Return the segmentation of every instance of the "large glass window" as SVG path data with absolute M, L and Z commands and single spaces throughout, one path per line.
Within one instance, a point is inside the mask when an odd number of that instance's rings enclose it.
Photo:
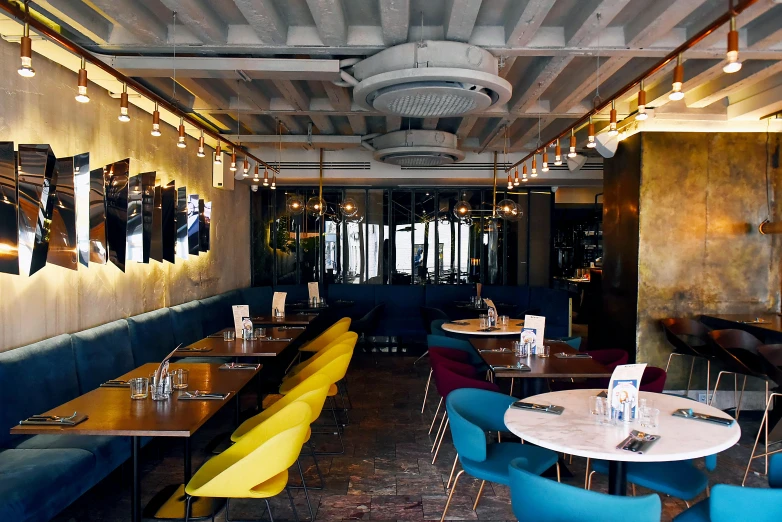
M 412 213 L 412 192 L 394 190 L 391 194 L 391 212 L 394 231 L 392 252 L 394 261 L 394 268 L 390 276 L 390 284 L 411 284 L 412 279 L 414 256 L 412 241 L 412 226 L 413 222 Z

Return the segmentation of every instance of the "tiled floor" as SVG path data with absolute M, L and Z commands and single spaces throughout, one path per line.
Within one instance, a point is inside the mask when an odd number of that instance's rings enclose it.
M 413 367 L 414 357 L 356 353 L 349 375 L 349 387 L 352 400 L 351 423 L 345 430 L 345 455 L 318 458 L 326 482 L 326 489 L 310 493 L 318 521 L 354 519 L 379 520 L 439 520 L 446 498 L 446 485 L 455 454 L 447 437 L 436 463 L 432 466 L 430 450 L 433 438 L 427 433 L 438 398 L 430 395 L 427 411 L 420 413 L 423 391 L 429 366 L 426 359 Z M 57 522 L 105 522 L 129 520 L 129 470 L 118 470 L 56 518 Z M 488 483 L 476 512 L 471 509 L 480 484 L 478 480 L 462 479 L 448 513 L 450 520 L 512 520 L 508 488 Z M 182 479 L 182 445 L 174 440 L 157 440 L 143 451 L 143 503 L 162 487 Z M 744 435 L 740 444 L 720 456 L 718 468 L 712 475 L 713 482 L 739 483 L 754 436 L 757 422 L 742 421 Z M 193 468 L 197 468 L 205 459 L 204 446 L 214 435 L 230 426 L 232 412 L 227 412 L 203 428 L 194 441 Z M 232 502 L 231 519 L 268 518 L 263 500 Z M 292 520 L 294 515 L 284 494 L 272 500 L 274 520 Z M 568 466 L 573 476 L 564 481 L 583 488 L 584 459 L 575 458 Z M 334 435 L 319 434 L 313 439 L 320 451 L 333 451 L 340 448 Z M 684 508 L 684 502 L 664 497 L 664 521 L 669 520 Z M 297 489 L 294 495 L 299 516 L 303 521 L 309 517 L 303 492 Z M 311 458 L 306 456 L 302 460 L 308 482 L 315 486 L 318 481 Z M 766 478 L 751 475 L 750 485 L 765 486 Z M 606 489 L 606 477 L 597 477 L 594 489 Z M 291 482 L 298 482 L 298 473 L 291 473 Z M 222 522 L 225 516 L 223 511 L 216 518 Z

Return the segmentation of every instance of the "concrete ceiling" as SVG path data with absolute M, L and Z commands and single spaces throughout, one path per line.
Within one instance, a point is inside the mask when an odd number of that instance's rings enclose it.
M 164 96 L 171 96 L 175 73 L 179 103 L 228 136 L 242 135 L 242 142 L 269 143 L 280 122 L 293 146 L 308 145 L 307 134 L 328 135 L 335 148 L 359 146 L 355 136 L 411 128 L 441 129 L 458 134 L 461 148 L 473 151 L 502 150 L 506 128 L 512 151 L 526 151 L 536 147 L 539 132 L 545 141 L 590 109 L 597 93 L 605 98 L 727 10 L 726 0 L 143 0 L 30 0 L 31 8 L 61 26 L 62 31 L 130 76 L 136 77 Z M 513 96 L 506 105 L 462 118 L 403 119 L 365 110 L 353 102 L 351 90 L 332 83 L 340 79 L 340 59 L 367 57 L 389 46 L 422 38 L 456 40 L 484 47 L 501 59 L 501 73 L 513 86 Z M 782 0 L 760 0 L 738 17 L 743 70 L 733 75 L 723 74 L 726 27 L 686 54 L 684 102 L 668 102 L 672 67 L 647 80 L 649 107 L 665 108 L 666 116 L 704 111 L 713 120 L 756 119 L 782 108 Z M 617 101 L 620 117 L 635 110 L 634 95 Z

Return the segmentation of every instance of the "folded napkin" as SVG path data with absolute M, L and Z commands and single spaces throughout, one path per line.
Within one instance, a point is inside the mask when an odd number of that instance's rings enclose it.
M 179 352 L 195 352 L 200 353 L 207 352 L 211 351 L 211 348 L 206 347 L 202 347 L 200 348 L 180 348 L 176 351 Z
M 671 415 L 675 416 L 717 424 L 727 426 L 731 426 L 735 421 L 732 419 L 708 415 L 695 412 L 691 409 L 678 409 Z
M 88 415 L 81 413 L 75 412 L 70 416 L 60 416 L 34 415 L 24 420 L 20 421 L 20 425 L 36 425 L 59 426 L 74 426 L 88 419 Z
M 480 353 L 509 353 L 512 351 L 508 348 L 498 348 L 496 349 L 484 349 L 480 350 Z
M 550 404 L 547 405 L 543 404 L 538 404 L 520 401 L 514 402 L 510 407 L 517 409 L 523 409 L 533 411 L 537 411 L 542 413 L 546 413 L 558 415 L 561 415 L 564 410 L 564 407 L 554 405 Z
M 240 363 L 225 363 L 219 367 L 219 369 L 226 370 L 257 370 L 260 366 L 260 364 Z
M 525 364 L 519 364 L 515 365 L 492 365 L 491 368 L 493 370 L 513 370 L 523 372 L 527 372 L 531 371 L 530 367 Z
M 554 354 L 555 357 L 562 359 L 592 359 L 591 355 L 584 353 L 572 354 L 564 353 L 565 352 Z
M 101 384 L 100 387 L 121 387 L 125 388 L 130 387 L 130 385 L 128 381 L 120 380 L 110 380 Z
M 205 392 L 196 390 L 192 392 L 185 392 L 179 395 L 178 400 L 224 400 L 230 396 L 232 392 L 224 393 L 217 393 Z
M 639 454 L 643 454 L 649 450 L 650 448 L 660 437 L 659 435 L 654 435 L 638 431 L 639 430 L 632 430 L 630 434 L 616 447 L 619 449 L 633 452 Z
M 223 338 L 223 334 L 221 333 L 217 333 L 215 334 L 211 334 L 206 337 L 208 338 Z
M 276 342 L 288 342 L 294 340 L 291 338 L 267 338 L 265 339 L 261 339 L 261 341 Z
M 307 328 L 304 326 L 282 326 L 278 328 L 281 330 L 304 330 Z
M 447 324 L 449 324 L 463 326 L 467 326 L 471 323 L 463 321 L 452 321 Z

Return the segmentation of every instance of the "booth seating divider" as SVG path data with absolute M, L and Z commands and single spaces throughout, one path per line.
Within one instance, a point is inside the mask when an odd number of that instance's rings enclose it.
M 135 368 L 127 322 L 124 318 L 73 334 L 71 337 L 81 395 L 101 386 L 100 384 L 130 371 Z
M 170 308 L 175 345 L 181 344 L 185 346 L 192 344 L 205 337 L 203 325 L 203 313 L 199 301 L 192 301 L 186 303 L 171 307 Z
M 176 346 L 172 326 L 171 312 L 167 307 L 127 318 L 134 363 L 137 366 L 151 362 L 158 362 Z

